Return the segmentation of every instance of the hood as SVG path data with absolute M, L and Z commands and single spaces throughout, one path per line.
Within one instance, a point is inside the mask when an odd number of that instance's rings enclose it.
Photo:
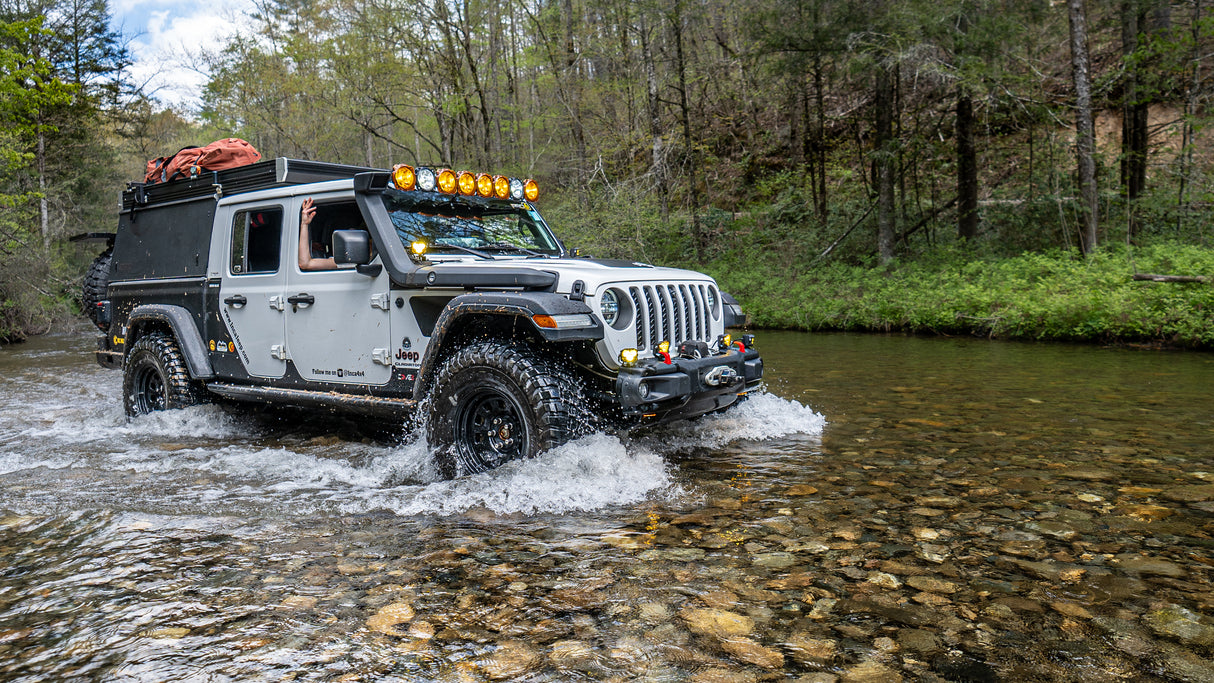
M 497 269 L 516 269 L 525 268 L 558 275 L 557 292 L 570 294 L 574 281 L 582 280 L 586 293 L 593 293 L 606 284 L 660 282 L 715 282 L 710 276 L 694 271 L 674 268 L 658 267 L 643 263 L 620 260 L 573 258 L 500 258 L 491 261 L 460 257 L 448 260 L 432 260 L 430 267 L 439 272 L 446 267 Z

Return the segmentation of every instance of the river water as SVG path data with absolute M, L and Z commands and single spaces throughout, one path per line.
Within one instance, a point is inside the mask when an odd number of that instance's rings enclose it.
M 965 340 L 760 332 L 769 389 L 728 414 L 635 436 L 595 434 L 531 461 L 450 482 L 437 482 L 424 445 L 294 413 L 254 416 L 210 405 L 127 421 L 121 411 L 120 374 L 94 365 L 89 334 L 44 337 L 0 352 L 0 680 L 211 681 L 806 681 L 1214 681 L 1214 355 Z

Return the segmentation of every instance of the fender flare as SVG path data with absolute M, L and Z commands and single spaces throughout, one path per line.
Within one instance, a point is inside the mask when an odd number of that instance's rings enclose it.
M 446 336 L 460 319 L 472 315 L 492 315 L 525 318 L 531 330 L 547 342 L 598 341 L 605 335 L 602 323 L 585 302 L 569 300 L 565 295 L 546 292 L 473 292 L 454 297 L 447 305 L 437 319 L 415 380 L 414 397 L 422 396 L 436 368 Z M 586 314 L 593 325 L 561 329 L 544 328 L 537 325 L 532 316 L 541 315 L 557 316 Z
M 215 375 L 206 346 L 191 315 L 188 310 L 180 306 L 161 304 L 144 304 L 133 309 L 128 318 L 128 329 L 137 329 L 141 323 L 149 321 L 165 323 L 171 328 L 183 354 L 190 374 L 193 379 L 211 379 Z

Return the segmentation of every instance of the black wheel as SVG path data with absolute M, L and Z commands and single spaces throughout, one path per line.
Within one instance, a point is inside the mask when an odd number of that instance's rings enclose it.
M 97 318 L 98 312 L 96 304 L 106 299 L 113 252 L 112 245 L 95 258 L 88 270 L 83 282 L 82 293 L 82 306 L 85 313 L 93 323 L 104 330 L 104 326 L 98 323 Z
M 553 363 L 543 360 L 530 348 L 522 344 L 491 341 L 474 344 L 457 352 L 437 374 L 432 390 L 428 418 L 427 434 L 440 474 L 447 478 L 487 471 L 515 459 L 530 457 L 570 440 L 588 425 L 589 421 L 578 417 L 582 408 L 581 392 L 576 380 Z
M 183 355 L 174 339 L 169 335 L 159 332 L 153 332 L 140 337 L 133 345 L 125 363 L 123 388 L 125 412 L 132 417 L 156 411 L 184 408 L 201 402 L 200 393 L 190 378 Z

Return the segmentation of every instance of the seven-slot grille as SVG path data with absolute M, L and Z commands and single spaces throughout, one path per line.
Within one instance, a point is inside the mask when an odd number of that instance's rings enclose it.
M 638 350 L 654 350 L 661 341 L 670 341 L 672 350 L 682 341 L 691 340 L 709 341 L 711 313 L 708 301 L 709 284 L 679 284 L 629 285 L 628 290 L 636 313 L 634 322 Z

